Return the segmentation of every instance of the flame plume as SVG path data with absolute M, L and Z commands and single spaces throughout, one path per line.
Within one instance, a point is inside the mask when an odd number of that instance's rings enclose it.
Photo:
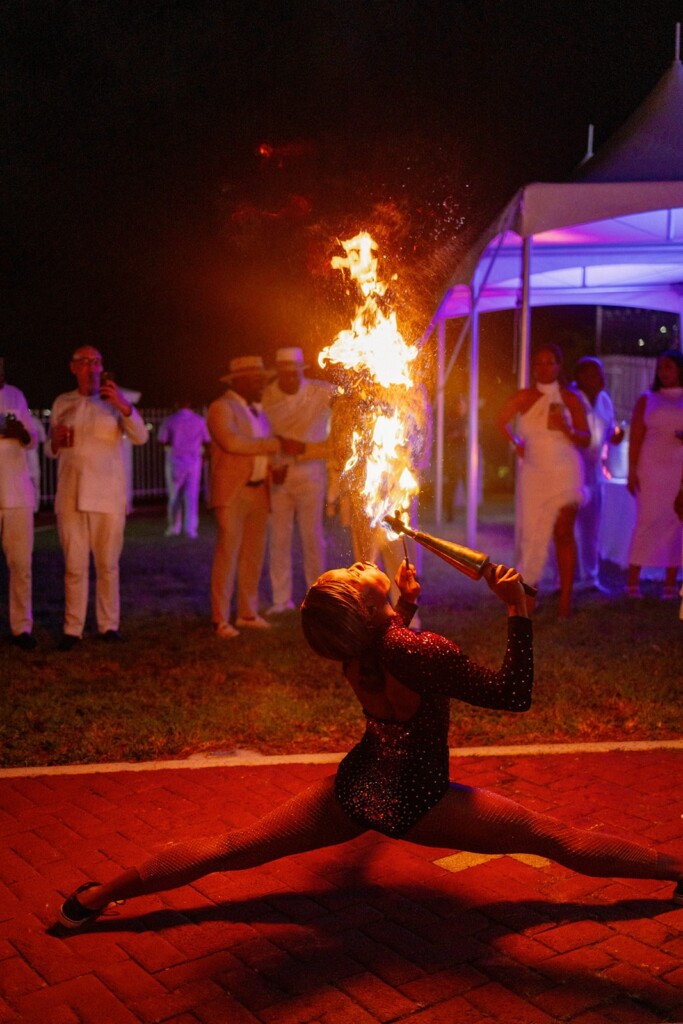
M 346 255 L 333 257 L 331 267 L 345 271 L 357 285 L 362 298 L 350 328 L 339 333 L 334 342 L 320 353 L 319 362 L 322 367 L 332 364 L 342 367 L 346 372 L 344 391 L 353 420 L 350 453 L 342 472 L 352 483 L 351 489 L 372 527 L 381 523 L 387 513 L 406 512 L 419 489 L 412 471 L 414 434 L 419 428 L 419 418 L 415 414 L 411 366 L 418 353 L 417 346 L 406 343 L 399 331 L 395 311 L 386 309 L 385 298 L 387 287 L 378 276 L 377 245 L 367 232 L 360 232 L 354 238 L 340 242 Z

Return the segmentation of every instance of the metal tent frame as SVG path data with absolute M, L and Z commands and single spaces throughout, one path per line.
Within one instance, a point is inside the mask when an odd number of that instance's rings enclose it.
M 460 264 L 423 337 L 422 343 L 436 333 L 437 351 L 435 519 L 441 521 L 443 490 L 444 385 L 467 334 L 470 338 L 469 440 L 467 502 L 467 544 L 476 547 L 477 521 L 479 366 L 479 316 L 492 310 L 521 309 L 521 338 L 518 376 L 520 388 L 528 384 L 532 307 L 552 305 L 612 305 L 673 312 L 683 319 L 683 70 L 680 59 L 680 29 L 677 25 L 675 60 L 646 100 L 596 155 L 588 154 L 572 181 L 561 183 L 533 183 L 521 189 Z M 465 318 L 450 361 L 446 365 L 446 323 L 454 318 Z

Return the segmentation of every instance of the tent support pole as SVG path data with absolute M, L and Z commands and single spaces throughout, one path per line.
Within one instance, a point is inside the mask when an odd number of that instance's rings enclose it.
M 437 327 L 437 376 L 436 399 L 436 447 L 435 456 L 436 466 L 435 489 L 435 523 L 438 527 L 442 521 L 443 497 L 443 462 L 444 420 L 445 374 L 445 341 L 446 323 L 445 319 L 439 319 Z
M 530 291 L 530 278 L 532 239 L 529 235 L 523 239 L 522 294 L 521 325 L 521 339 L 519 358 L 519 374 L 518 379 L 520 388 L 528 387 L 529 383 L 530 350 L 531 344 Z
M 522 300 L 518 383 L 520 388 L 529 387 L 530 371 L 531 327 L 530 281 L 532 242 L 531 236 L 526 236 L 523 241 L 522 260 Z M 520 547 L 520 530 L 521 518 L 519 506 L 519 489 L 517 485 L 519 477 L 519 459 L 515 458 L 515 470 L 516 474 L 514 500 L 515 508 L 514 551 L 515 564 L 519 559 Z
M 474 549 L 477 539 L 477 511 L 479 492 L 480 467 L 478 437 L 479 396 L 479 313 L 476 300 L 472 290 L 471 295 L 470 351 L 470 367 L 468 417 L 467 501 L 466 544 Z

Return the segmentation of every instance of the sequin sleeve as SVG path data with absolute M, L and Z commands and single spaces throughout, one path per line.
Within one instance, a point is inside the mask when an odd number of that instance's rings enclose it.
M 410 626 L 410 624 L 417 611 L 417 605 L 409 601 L 402 596 L 399 596 L 394 609 L 398 615 L 400 615 L 405 626 Z
M 399 626 L 388 629 L 382 640 L 380 657 L 384 667 L 402 683 L 420 694 L 439 694 L 460 700 L 478 707 L 512 711 L 525 711 L 530 707 L 533 677 L 532 625 L 529 619 L 522 617 L 508 617 L 508 645 L 501 667 L 495 671 L 478 664 L 465 655 L 456 644 L 442 636 L 427 632 L 417 634 Z

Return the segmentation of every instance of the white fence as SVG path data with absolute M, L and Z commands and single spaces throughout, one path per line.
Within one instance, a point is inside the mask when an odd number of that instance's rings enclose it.
M 124 451 L 129 484 L 129 503 L 140 501 L 165 500 L 166 492 L 164 473 L 164 447 L 157 442 L 157 435 L 159 427 L 164 418 L 172 413 L 173 409 L 138 409 L 148 430 L 149 441 L 143 445 L 132 445 L 126 441 Z M 56 487 L 57 460 L 45 455 L 41 447 L 39 455 L 41 474 L 41 506 L 47 507 L 53 503 Z M 34 415 L 42 422 L 49 435 L 50 416 L 34 410 Z

